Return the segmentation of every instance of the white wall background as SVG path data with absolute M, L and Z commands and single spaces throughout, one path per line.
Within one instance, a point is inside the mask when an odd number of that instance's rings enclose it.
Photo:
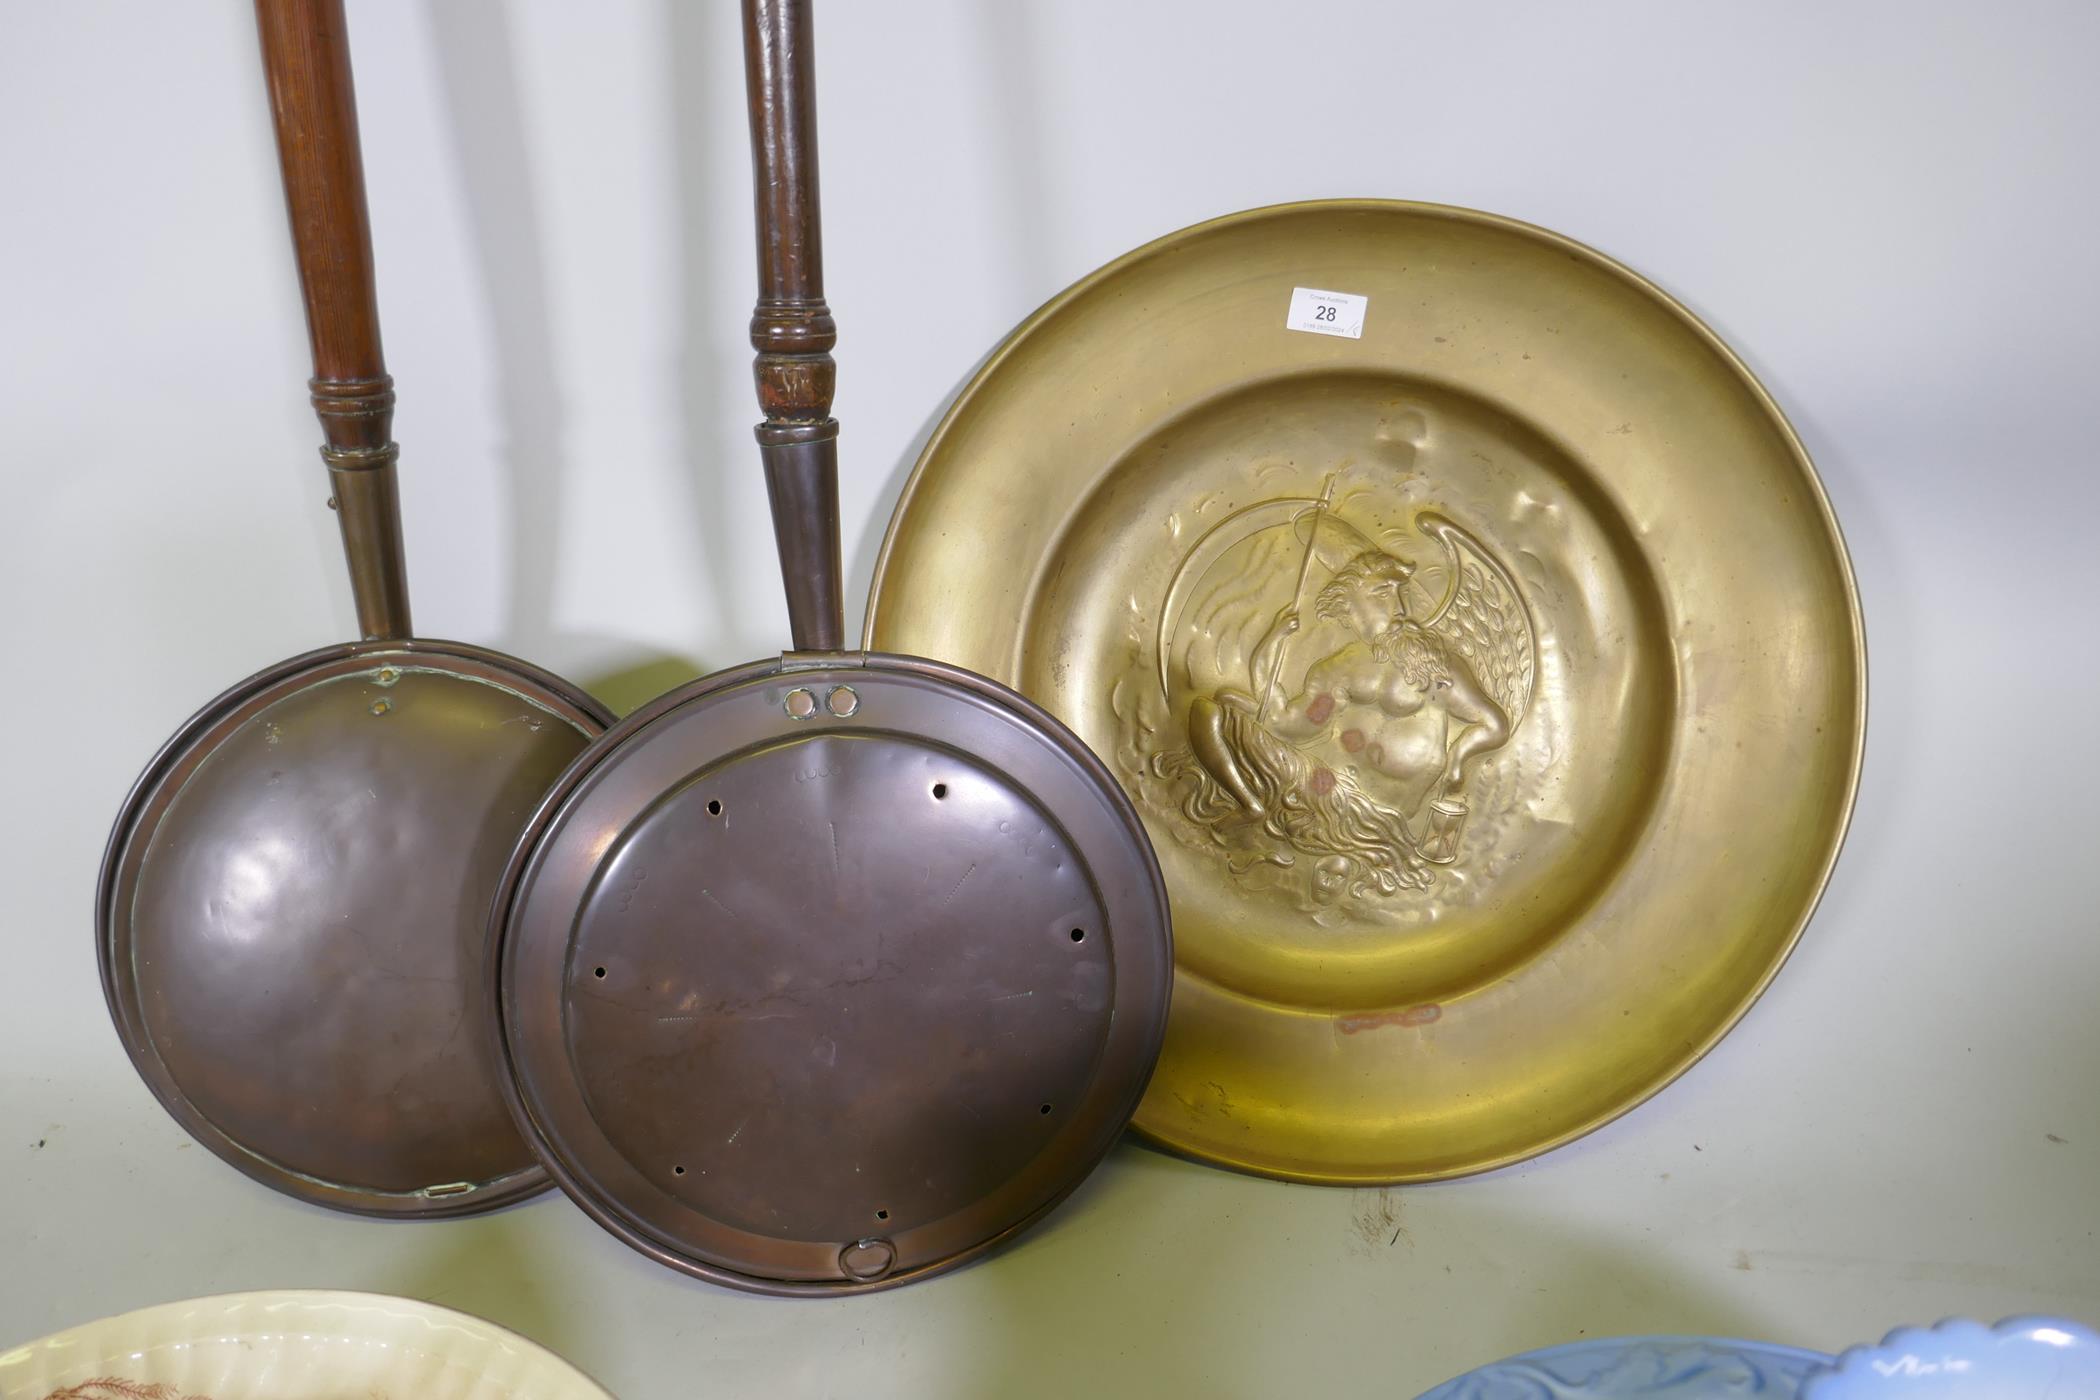
M 1716 1054 L 1661 1098 L 1575 1147 L 1489 1178 L 1380 1196 L 1237 1179 L 1127 1146 L 1051 1225 L 998 1259 L 933 1284 L 864 1300 L 801 1306 L 737 1297 L 655 1270 L 554 1198 L 471 1223 L 401 1227 L 340 1219 L 275 1198 L 191 1147 L 135 1080 L 100 1007 L 89 899 L 104 829 L 134 772 L 191 708 L 265 662 L 351 634 L 351 614 L 303 387 L 306 351 L 248 9 L 236 0 L 4 0 L 0 24 L 0 726 L 9 739 L 0 868 L 0 1344 L 147 1302 L 231 1288 L 322 1284 L 414 1293 L 484 1313 L 558 1347 L 625 1395 L 1409 1394 L 1496 1354 L 1588 1333 L 1716 1330 L 1829 1348 L 1948 1312 L 2100 1314 L 2100 916 L 2095 915 L 2096 355 L 2100 8 L 2083 3 L 1295 3 L 1272 0 L 827 0 L 817 17 L 830 294 L 839 319 L 850 627 L 901 475 L 952 390 L 1011 324 L 1066 283 L 1127 248 L 1208 215 L 1286 199 L 1364 193 L 1476 205 L 1556 228 L 1626 261 L 1693 305 L 1763 374 L 1815 454 L 1856 554 L 1873 651 L 1874 725 L 1855 835 L 1823 911 L 1776 988 Z M 419 629 L 514 650 L 632 705 L 673 679 L 777 648 L 785 630 L 754 455 L 744 327 L 754 289 L 737 23 L 728 0 L 353 0 L 353 27 Z

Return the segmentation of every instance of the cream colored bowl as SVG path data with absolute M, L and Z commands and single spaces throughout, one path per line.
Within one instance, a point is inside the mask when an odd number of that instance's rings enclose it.
M 160 1305 L 75 1327 L 0 1353 L 0 1400 L 611 1400 L 606 1392 L 552 1353 L 486 1321 L 409 1299 L 351 1292 L 274 1291 L 224 1295 Z

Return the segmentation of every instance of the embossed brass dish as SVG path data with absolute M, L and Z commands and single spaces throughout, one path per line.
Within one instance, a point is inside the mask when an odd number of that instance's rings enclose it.
M 1175 1150 L 1260 1173 L 1321 1182 L 1409 1181 L 1473 1172 L 1534 1154 L 1602 1124 L 1671 1081 L 1728 1030 L 1777 970 L 1822 891 L 1849 817 L 1863 740 L 1865 651 L 1849 560 L 1811 463 L 1777 408 L 1740 362 L 1684 308 L 1625 268 L 1565 238 L 1489 214 L 1419 204 L 1343 200 L 1252 210 L 1170 235 L 1084 278 L 1020 327 L 961 394 L 921 457 L 892 521 L 868 604 L 867 646 L 936 656 L 1010 683 L 1066 721 L 1102 755 L 1137 802 L 1169 878 L 1178 972 L 1166 1049 L 1136 1126 Z M 1359 338 L 1285 328 L 1295 287 L 1367 297 Z

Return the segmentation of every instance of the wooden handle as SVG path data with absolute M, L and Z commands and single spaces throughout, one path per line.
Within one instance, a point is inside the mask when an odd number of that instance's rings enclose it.
M 256 0 L 257 20 L 312 351 L 311 400 L 324 432 L 323 458 L 328 465 L 362 635 L 368 640 L 405 638 L 411 630 L 396 476 L 397 449 L 390 436 L 395 393 L 383 362 L 367 209 L 345 19 L 341 0 Z
M 836 327 L 823 295 L 813 64 L 808 0 L 743 0 L 743 17 L 758 249 L 759 295 L 750 325 L 757 395 L 765 420 L 757 429 L 796 649 L 839 650 L 844 643 L 836 467 L 837 422 L 829 415 L 834 392 Z

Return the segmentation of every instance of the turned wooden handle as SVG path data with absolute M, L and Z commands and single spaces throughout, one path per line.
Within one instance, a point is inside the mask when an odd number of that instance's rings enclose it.
M 837 422 L 829 415 L 834 392 L 836 327 L 823 294 L 813 67 L 808 0 L 743 0 L 743 17 L 757 232 L 759 294 L 750 326 L 757 396 L 766 420 L 757 427 L 795 646 L 804 650 L 835 650 L 844 646 L 836 467 Z
M 258 26 L 312 351 L 311 400 L 324 432 L 322 455 L 329 468 L 362 636 L 369 640 L 405 638 L 411 630 L 395 466 L 398 452 L 391 438 L 394 392 L 383 361 L 353 83 L 342 0 L 255 0 Z

